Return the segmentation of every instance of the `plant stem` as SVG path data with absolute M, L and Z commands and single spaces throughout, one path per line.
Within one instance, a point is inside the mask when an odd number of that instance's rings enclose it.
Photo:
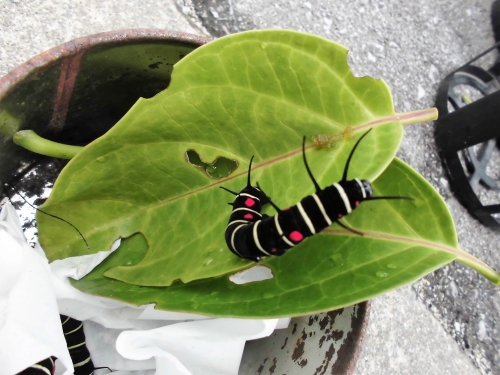
M 404 125 L 412 124 L 420 122 L 431 121 L 438 119 L 438 112 L 436 108 L 429 108 L 426 109 L 396 114 L 396 119 L 400 121 Z
M 13 138 L 14 143 L 33 152 L 48 156 L 65 159 L 70 159 L 77 155 L 84 147 L 67 145 L 51 141 L 38 136 L 33 130 L 24 130 L 16 133 Z
M 353 127 L 358 131 L 386 124 L 392 122 L 399 121 L 403 125 L 407 125 L 416 123 L 420 122 L 431 121 L 438 119 L 438 113 L 437 109 L 433 107 L 425 109 L 402 113 L 395 113 L 395 114 L 379 118 L 375 120 Z
M 483 262 L 476 258 L 471 256 L 465 257 L 457 257 L 457 261 L 461 262 L 461 263 L 470 267 L 478 272 L 493 283 L 500 286 L 500 275 L 494 270 Z
M 13 138 L 14 143 L 33 152 L 48 156 L 66 159 L 70 159 L 77 155 L 84 147 L 77 146 L 65 145 L 45 139 L 39 136 L 33 130 L 24 130 L 16 133 Z M 403 113 L 397 113 L 396 115 L 374 121 L 362 127 L 373 126 L 395 120 L 399 120 L 404 125 L 420 122 L 436 120 L 438 116 L 438 112 L 436 108 L 431 108 Z

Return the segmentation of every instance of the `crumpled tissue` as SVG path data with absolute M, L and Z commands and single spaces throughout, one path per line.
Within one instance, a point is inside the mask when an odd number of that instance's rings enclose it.
M 62 334 L 58 313 L 83 321 L 87 344 L 95 367 L 105 366 L 118 371 L 156 370 L 156 375 L 236 375 L 246 341 L 268 336 L 277 328 L 287 328 L 290 319 L 251 320 L 247 319 L 213 319 L 202 315 L 155 310 L 153 304 L 138 307 L 114 300 L 80 292 L 69 284 L 69 277 L 79 280 L 119 247 L 119 240 L 110 249 L 94 254 L 57 260 L 51 263 L 49 275 L 52 279 L 51 298 L 53 302 L 50 309 L 44 312 L 43 318 L 29 325 L 30 334 L 39 338 L 42 345 L 56 340 L 51 338 Z M 67 362 L 68 354 L 58 342 L 57 351 L 41 350 L 30 342 L 23 343 L 23 351 L 31 353 L 38 353 L 21 362 L 3 355 L 2 345 L 10 346 L 11 336 L 3 336 L 1 314 L 2 305 L 0 301 L 0 365 L 8 364 L 16 369 L 24 368 L 51 355 L 58 357 L 67 369 L 66 374 L 72 370 Z M 26 244 L 18 218 L 10 204 L 5 204 L 0 217 L 6 217 L 4 233 L 15 233 L 18 245 L 28 251 L 31 258 L 44 265 L 47 274 L 47 259 L 40 247 L 37 252 Z M 19 271 L 27 261 L 19 255 L 7 255 L 12 265 L 4 271 L 4 263 L 0 264 L 0 297 L 12 290 L 18 277 Z M 21 253 L 18 249 L 12 247 L 5 237 L 0 237 L 1 258 L 8 243 L 10 253 Z M 28 308 L 24 305 L 12 305 L 6 305 L 19 316 L 20 308 L 35 311 L 37 316 L 41 317 L 39 308 Z M 30 278 L 25 285 L 40 285 L 37 280 Z M 48 318 L 56 323 L 57 327 L 47 325 Z M 54 306 L 54 295 L 57 300 L 58 308 Z M 28 330 L 28 325 L 21 325 Z
M 40 248 L 31 248 L 25 240 L 20 221 L 15 210 L 10 203 L 6 203 L 0 213 L 0 365 L 1 373 L 9 375 L 15 374 L 32 365 L 51 356 L 57 357 L 66 370 L 63 374 L 72 374 L 73 366 L 66 344 L 60 321 L 51 274 L 47 259 Z

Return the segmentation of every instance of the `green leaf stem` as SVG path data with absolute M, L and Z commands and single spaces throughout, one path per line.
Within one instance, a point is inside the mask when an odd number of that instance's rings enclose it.
M 13 142 L 18 145 L 31 151 L 39 154 L 65 159 L 70 159 L 77 155 L 81 151 L 83 150 L 83 147 L 63 144 L 51 141 L 41 137 L 32 130 L 23 130 L 15 133 L 13 137 Z

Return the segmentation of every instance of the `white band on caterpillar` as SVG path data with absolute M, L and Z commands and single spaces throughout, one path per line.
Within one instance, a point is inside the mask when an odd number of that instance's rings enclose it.
M 344 203 L 346 210 L 347 214 L 348 214 L 352 211 L 350 203 L 348 198 L 343 188 L 338 183 L 334 183 L 333 185 L 337 190 L 338 191 L 340 196 Z

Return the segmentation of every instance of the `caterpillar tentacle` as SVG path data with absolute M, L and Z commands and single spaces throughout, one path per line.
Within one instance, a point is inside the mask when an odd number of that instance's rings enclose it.
M 413 199 L 408 197 L 373 197 L 373 190 L 369 181 L 356 179 L 347 180 L 348 168 L 355 151 L 363 138 L 372 130 L 370 129 L 359 138 L 348 156 L 341 181 L 321 189 L 314 177 L 308 165 L 305 153 L 305 136 L 302 143 L 303 160 L 308 174 L 316 188 L 316 192 L 304 198 L 294 206 L 283 210 L 279 209 L 257 184 L 257 187 L 251 186 L 251 168 L 253 156 L 249 165 L 247 186 L 237 194 L 232 205 L 233 209 L 225 233 L 226 242 L 229 248 L 235 255 L 249 260 L 260 261 L 261 257 L 268 256 L 280 256 L 306 239 L 320 232 L 334 223 L 338 224 L 348 230 L 359 235 L 364 234 L 347 226 L 339 221 L 343 217 L 358 207 L 360 203 L 366 200 L 383 199 Z M 274 216 L 262 215 L 261 210 L 265 204 L 270 204 L 278 211 Z
M 347 181 L 348 167 L 349 169 L 350 162 L 353 156 L 355 151 L 360 143 L 363 139 L 372 129 L 371 127 L 368 131 L 363 134 L 355 144 L 346 162 L 346 163 L 342 179 L 341 181 Z
M 358 235 L 363 236 L 365 235 L 363 233 L 358 231 L 351 228 L 345 224 L 341 222 L 340 221 L 340 220 L 336 222 L 336 223 L 345 229 L 354 233 Z
M 10 188 L 22 198 L 22 200 L 32 208 L 46 215 L 59 220 L 69 225 L 75 229 L 78 233 L 84 242 L 88 250 L 89 249 L 90 249 L 89 245 L 87 241 L 80 230 L 74 225 L 70 222 L 58 216 L 49 213 L 39 208 L 34 206 L 30 203 L 28 201 L 14 186 L 7 183 L 4 183 L 4 185 Z M 14 205 L 13 204 L 9 196 L 7 196 L 8 199 L 12 205 Z
M 305 144 L 306 138 L 304 135 L 303 140 L 302 147 L 302 151 L 304 164 L 306 168 L 307 172 L 313 183 L 316 189 L 316 192 L 322 191 L 319 185 L 315 179 L 308 165 L 306 157 L 305 148 Z
M 221 186 L 218 188 L 220 188 L 234 195 L 238 195 L 239 194 L 231 190 Z
M 409 200 L 414 201 L 415 199 L 410 197 L 402 196 L 379 196 L 375 197 L 371 197 L 365 200 L 398 200 L 396 199 Z

